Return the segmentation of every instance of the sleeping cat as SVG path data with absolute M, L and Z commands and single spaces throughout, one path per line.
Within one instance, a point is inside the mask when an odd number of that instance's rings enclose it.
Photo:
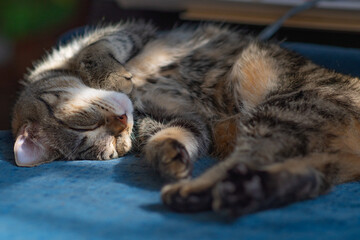
M 29 167 L 59 159 L 89 159 L 104 160 L 122 156 L 132 149 L 141 151 L 144 159 L 165 178 L 179 181 L 165 186 L 162 190 L 162 201 L 174 210 L 181 211 L 219 210 L 239 215 L 315 197 L 326 192 L 332 185 L 360 179 L 360 80 L 319 67 L 308 60 L 275 44 L 263 42 L 228 28 L 211 25 L 203 25 L 196 28 L 181 27 L 166 33 L 157 33 L 152 25 L 139 22 L 129 22 L 95 29 L 54 50 L 35 66 L 25 78 L 24 87 L 15 106 L 12 123 L 13 133 L 16 139 L 14 149 L 16 165 Z M 219 163 L 194 180 L 190 179 L 193 162 L 203 154 L 210 154 L 219 159 Z

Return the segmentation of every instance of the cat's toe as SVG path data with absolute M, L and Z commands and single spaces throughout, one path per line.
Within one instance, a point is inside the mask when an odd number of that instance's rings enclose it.
M 163 150 L 160 159 L 158 168 L 162 176 L 170 180 L 174 180 L 185 179 L 190 178 L 192 171 L 192 165 L 190 157 L 187 151 L 183 145 L 177 141 L 173 139 L 168 139 L 164 141 L 162 146 Z
M 180 212 L 196 212 L 201 211 L 210 210 L 212 201 L 211 188 L 203 189 L 191 188 L 192 182 L 185 180 L 174 184 L 170 184 L 165 186 L 162 190 L 162 199 L 165 205 L 169 206 L 173 210 Z M 199 191 L 194 191 L 197 189 Z
M 268 194 L 265 182 L 267 181 L 268 173 L 264 171 L 252 169 L 242 163 L 240 163 L 230 170 L 229 169 L 227 178 L 216 184 L 212 191 L 213 201 L 212 208 L 217 211 L 224 211 L 232 215 L 240 215 L 260 210 L 266 203 L 265 199 Z

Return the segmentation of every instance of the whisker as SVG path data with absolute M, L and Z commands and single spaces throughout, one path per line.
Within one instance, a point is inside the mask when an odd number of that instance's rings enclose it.
M 80 147 L 87 141 L 87 136 L 84 136 L 79 142 L 68 154 L 63 157 L 66 159 L 71 159 L 70 157 L 76 153 L 74 152 L 77 152 Z

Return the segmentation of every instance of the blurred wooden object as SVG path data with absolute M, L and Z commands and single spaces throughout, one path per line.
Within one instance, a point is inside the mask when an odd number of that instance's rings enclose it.
M 180 15 L 181 19 L 192 20 L 210 20 L 246 24 L 263 25 L 267 25 L 274 22 L 288 11 L 292 6 L 266 4 L 262 3 L 227 2 L 220 3 L 216 1 L 211 1 L 207 4 L 187 4 L 187 10 Z M 360 32 L 360 10 L 318 8 L 313 8 L 300 13 L 287 20 L 283 26 L 290 27 L 313 29 L 332 30 L 356 32 Z

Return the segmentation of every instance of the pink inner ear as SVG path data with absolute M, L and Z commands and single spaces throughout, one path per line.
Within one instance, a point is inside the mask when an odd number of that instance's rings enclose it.
M 30 125 L 24 125 L 21 129 L 19 134 L 16 139 L 16 141 L 14 147 L 15 161 L 18 166 L 31 167 L 38 165 L 42 163 L 46 162 L 46 154 L 47 156 L 45 149 L 38 140 L 34 139 L 33 140 L 29 134 L 28 133 L 28 129 L 32 126 Z

